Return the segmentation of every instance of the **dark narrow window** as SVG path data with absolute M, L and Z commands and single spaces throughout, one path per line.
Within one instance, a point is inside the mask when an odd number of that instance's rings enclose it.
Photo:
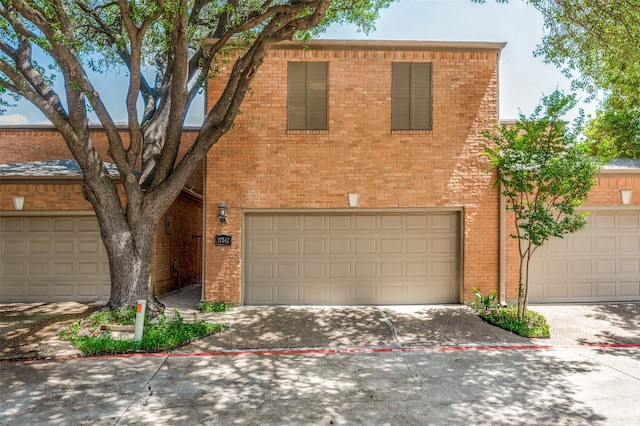
M 324 62 L 289 62 L 288 67 L 288 120 L 287 128 L 293 130 L 328 130 L 328 64 Z
M 392 130 L 432 130 L 432 82 L 432 63 L 392 63 Z

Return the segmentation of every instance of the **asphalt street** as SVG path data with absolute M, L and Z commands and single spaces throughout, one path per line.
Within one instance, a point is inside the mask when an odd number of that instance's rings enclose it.
M 2 381 L 0 417 L 2 424 L 53 424 L 146 424 L 163 425 L 186 424 L 244 425 L 309 424 L 426 425 L 432 424 L 463 425 L 476 424 L 631 425 L 640 422 L 640 348 L 636 345 L 615 344 L 611 345 L 549 347 L 525 345 L 426 348 L 330 349 L 243 351 L 221 353 L 115 357 L 111 358 L 78 358 L 65 360 L 0 362 Z

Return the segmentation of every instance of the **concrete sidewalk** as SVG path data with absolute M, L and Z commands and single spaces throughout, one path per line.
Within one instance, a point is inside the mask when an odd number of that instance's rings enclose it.
M 226 425 L 240 424 L 251 425 L 478 425 L 636 425 L 640 415 L 637 393 L 640 388 L 640 348 L 559 347 L 555 349 L 504 347 L 432 350 L 416 348 L 414 352 L 331 352 L 256 354 L 227 352 L 223 355 L 188 355 L 134 356 L 0 363 L 3 390 L 0 394 L 0 417 L 5 424 L 45 424 L 50 425 L 85 424 L 115 425 L 136 424 L 171 425 L 181 424 Z

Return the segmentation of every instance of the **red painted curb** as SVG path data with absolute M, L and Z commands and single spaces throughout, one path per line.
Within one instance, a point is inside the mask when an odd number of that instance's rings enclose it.
M 190 353 L 134 353 L 84 357 L 66 357 L 32 360 L 2 360 L 0 363 L 19 362 L 40 362 L 74 360 L 93 359 L 128 358 L 161 357 L 206 357 L 229 356 L 253 356 L 260 355 L 264 356 L 283 355 L 318 355 L 341 354 L 408 353 L 464 352 L 473 351 L 511 351 L 534 350 L 567 349 L 631 349 L 640 348 L 640 343 L 636 344 L 607 344 L 554 346 L 550 345 L 513 345 L 479 346 L 437 347 L 413 347 L 391 348 L 342 348 L 276 349 L 254 350 L 236 350 Z

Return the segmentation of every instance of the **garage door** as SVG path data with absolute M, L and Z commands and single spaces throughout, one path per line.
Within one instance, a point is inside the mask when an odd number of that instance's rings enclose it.
M 593 213 L 589 216 L 587 225 L 583 230 L 569 235 L 562 239 L 556 238 L 551 240 L 538 250 L 532 259 L 530 299 L 534 302 L 594 302 L 617 301 L 640 301 L 640 211 L 625 211 L 623 212 L 601 212 Z
M 79 217 L 1 217 L 1 282 L 0 301 L 5 302 L 32 302 L 109 300 L 110 281 L 107 257 L 100 236 L 96 219 L 91 216 Z
M 247 214 L 245 222 L 244 303 L 249 304 L 288 304 L 333 305 L 456 303 L 459 299 L 458 261 L 459 213 L 450 211 L 441 213 L 427 212 L 403 213 L 307 213 Z

